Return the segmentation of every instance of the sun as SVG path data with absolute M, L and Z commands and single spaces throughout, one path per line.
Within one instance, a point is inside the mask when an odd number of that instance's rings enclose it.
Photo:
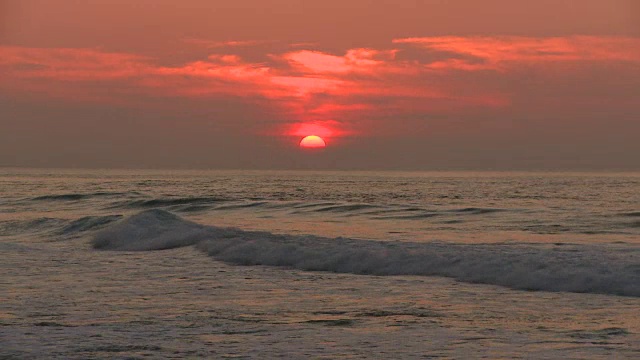
M 316 135 L 310 135 L 305 137 L 300 141 L 299 146 L 304 149 L 322 149 L 326 147 L 326 144 L 324 140 L 320 137 Z

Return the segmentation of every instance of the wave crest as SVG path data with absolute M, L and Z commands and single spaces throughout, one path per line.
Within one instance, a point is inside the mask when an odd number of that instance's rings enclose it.
M 416 243 L 371 241 L 342 238 L 331 239 L 313 236 L 285 235 L 206 226 L 188 221 L 163 210 L 149 210 L 120 221 L 99 232 L 93 240 L 93 246 L 98 249 L 125 250 L 156 250 L 195 245 L 213 258 L 232 264 L 280 266 L 312 271 L 323 271 L 369 275 L 415 275 L 451 277 L 460 281 L 498 285 L 516 289 L 610 294 L 640 297 L 640 249 L 632 247 L 616 248 L 576 245 L 553 247 L 513 244 L 484 244 Z
M 154 209 L 145 211 L 122 220 L 97 233 L 92 240 L 93 247 L 99 249 L 133 251 L 156 250 L 167 249 L 192 245 L 202 240 L 207 231 L 206 227 L 183 219 L 164 210 Z

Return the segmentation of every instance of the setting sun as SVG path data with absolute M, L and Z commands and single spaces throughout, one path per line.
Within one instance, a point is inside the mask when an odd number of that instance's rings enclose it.
M 300 141 L 299 145 L 301 148 L 310 149 L 321 149 L 326 147 L 326 144 L 324 140 L 320 137 L 316 135 L 310 135 L 305 137 Z

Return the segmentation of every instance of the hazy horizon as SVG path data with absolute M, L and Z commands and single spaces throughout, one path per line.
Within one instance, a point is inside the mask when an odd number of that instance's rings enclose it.
M 215 2 L 194 0 L 180 2 L 139 0 L 126 1 L 58 2 L 0 0 L 0 167 L 46 168 L 332 170 L 448 171 L 639 171 L 640 165 L 640 4 L 632 0 L 540 1 L 533 3 L 502 0 L 478 1 L 295 1 L 291 0 Z M 306 135 L 322 135 L 328 147 L 320 151 L 302 151 L 297 144 Z

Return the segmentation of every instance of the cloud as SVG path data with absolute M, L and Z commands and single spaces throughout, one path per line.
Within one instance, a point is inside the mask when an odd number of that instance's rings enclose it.
M 543 93 L 555 84 L 573 83 L 573 79 L 582 79 L 600 65 L 618 64 L 612 71 L 619 75 L 639 68 L 640 60 L 640 38 L 580 36 L 538 38 L 508 37 L 423 37 L 396 39 L 388 49 L 357 48 L 347 49 L 342 55 L 315 50 L 301 50 L 262 54 L 264 61 L 249 60 L 232 49 L 260 44 L 255 41 L 210 42 L 196 38 L 184 41 L 222 52 L 181 64 L 162 66 L 160 60 L 134 54 L 116 53 L 95 49 L 0 47 L 0 74 L 3 78 L 0 89 L 9 93 L 26 92 L 66 98 L 72 101 L 84 100 L 123 103 L 142 95 L 166 98 L 181 97 L 203 100 L 232 96 L 257 106 L 268 106 L 279 114 L 283 124 L 274 125 L 282 135 L 300 135 L 298 130 L 316 126 L 325 126 L 329 135 L 338 137 L 352 134 L 371 135 L 381 131 L 390 132 L 394 126 L 375 126 L 376 119 L 413 119 L 419 121 L 488 109 L 507 109 L 523 99 L 537 99 L 538 104 L 544 103 Z M 522 76 L 523 72 L 541 77 L 544 86 L 525 85 L 533 76 Z M 563 100 L 572 104 L 572 98 L 584 97 L 574 89 L 575 94 L 564 94 Z
M 394 58 L 396 50 L 385 51 L 381 51 L 370 49 L 351 49 L 343 56 L 338 56 L 315 51 L 306 50 L 288 53 L 282 56 L 293 68 L 303 72 L 310 72 L 316 74 L 324 74 L 347 73 L 353 72 L 357 73 L 383 71 L 384 65 Z
M 272 42 L 270 41 L 248 40 L 240 40 L 218 41 L 209 40 L 205 39 L 193 38 L 185 38 L 181 40 L 185 43 L 190 44 L 209 49 L 222 48 L 244 47 L 248 47 L 267 44 Z
M 546 62 L 581 61 L 621 61 L 640 62 L 640 38 L 580 36 L 539 38 L 502 36 L 504 37 L 424 37 L 397 39 L 392 42 L 398 44 L 408 44 L 424 49 L 449 53 L 451 58 L 442 61 L 438 61 L 428 64 L 431 68 L 442 69 L 448 68 L 466 70 L 499 69 L 502 64 L 512 62 L 541 63 Z
M 2 71 L 14 77 L 29 78 L 46 78 L 70 81 L 83 80 L 100 80 L 133 77 L 145 72 L 149 58 L 140 55 L 119 53 L 111 53 L 93 49 L 59 48 L 33 48 L 11 47 L 0 47 L 0 67 Z

